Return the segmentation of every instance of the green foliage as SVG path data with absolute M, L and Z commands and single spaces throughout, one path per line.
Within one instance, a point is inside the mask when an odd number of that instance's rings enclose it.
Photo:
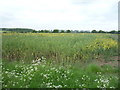
M 101 72 L 101 67 L 97 65 L 93 64 L 89 64 L 86 68 L 87 71 L 89 72 L 98 73 L 96 72 Z
M 37 31 L 35 30 L 33 30 L 32 33 L 37 33 Z
M 47 33 L 51 32 L 48 30 L 43 31 L 46 33 Z
M 97 31 L 96 30 L 92 30 L 92 33 L 97 33 Z
M 38 33 L 44 33 L 44 30 L 39 30 Z
M 118 32 L 114 30 L 111 30 L 113 31 L 108 32 L 114 34 Z
M 36 65 L 32 64 L 24 65 L 19 63 L 19 64 L 13 62 L 9 64 L 11 65 L 10 66 L 15 68 L 11 69 L 3 63 L 3 88 L 117 88 L 118 77 L 115 75 L 113 76 L 112 74 L 108 73 L 106 77 L 106 74 L 99 70 L 97 65 L 88 65 L 86 69 L 82 67 L 82 68 L 74 66 L 68 66 L 66 65 L 65 67 L 61 66 L 50 65 L 50 66 L 45 62 L 41 62 L 40 64 Z M 87 69 L 89 69 L 88 67 L 91 67 L 92 70 L 89 70 L 89 73 Z M 93 72 L 95 71 L 96 73 Z M 97 70 L 96 68 L 97 66 Z
M 25 28 L 2 28 L 3 31 L 9 31 L 14 32 L 25 33 L 30 32 L 34 32 L 36 30 Z
M 64 33 L 66 31 L 62 30 L 61 29 L 61 33 Z
M 65 32 L 69 33 L 72 31 L 68 30 Z
M 98 33 L 107 33 L 105 31 L 101 30 L 99 30 Z
M 81 33 L 83 34 L 61 33 L 4 33 L 2 36 L 3 41 L 2 44 L 3 51 L 2 49 L 3 64 L 2 68 L 3 68 L 2 78 L 3 82 L 3 88 L 115 88 L 117 87 L 118 79 L 118 75 L 117 77 L 118 70 L 115 68 L 108 65 L 106 65 L 102 67 L 95 64 L 90 64 L 95 60 L 101 56 L 103 56 L 104 59 L 108 61 L 112 56 L 117 55 L 118 52 L 117 47 L 117 40 L 113 40 L 113 35 L 109 34 L 89 34 Z
M 0 28 L 1 31 L 3 31 L 3 33 L 13 32 L 22 33 L 31 33 L 29 32 L 35 33 L 90 33 L 90 31 L 80 30 L 63 30 L 59 31 L 59 29 L 54 29 L 53 31 L 49 30 L 39 30 L 39 31 L 31 29 L 25 28 Z M 100 31 L 92 30 L 91 33 L 105 33 L 118 34 L 120 33 L 118 29 L 118 31 L 114 30 L 107 32 L 109 31 L 98 30 Z M 66 31 L 67 32 L 65 32 L 65 31 Z
M 103 55 L 107 57 L 112 56 L 118 53 L 117 50 L 117 46 L 114 46 L 108 47 L 109 45 L 105 45 L 106 41 L 104 39 L 104 43 L 100 42 L 98 42 L 97 44 L 96 39 L 99 39 L 103 41 L 102 38 L 105 38 L 108 42 L 108 37 L 111 35 L 103 35 L 85 34 L 87 35 L 81 34 L 46 34 L 42 33 L 44 34 L 34 34 L 36 35 L 28 34 L 19 34 L 7 35 L 3 35 L 3 53 L 3 59 L 5 59 L 11 61 L 17 60 L 18 61 L 22 60 L 25 62 L 29 62 L 32 60 L 43 57 L 47 58 L 49 60 L 53 60 L 59 63 L 63 63 L 61 62 L 68 63 L 74 61 L 74 62 L 77 61 L 90 61 L 94 59 L 99 55 Z M 113 45 L 109 42 L 107 43 L 111 45 Z M 110 37 L 109 41 L 112 39 Z M 103 48 L 106 47 L 105 49 Z M 112 43 L 114 43 L 113 41 Z M 108 48 L 107 50 L 107 46 Z M 49 36 L 50 35 L 52 36 Z M 54 36 L 55 35 L 57 36 Z
M 58 33 L 60 31 L 58 29 L 54 29 L 53 32 L 54 33 Z

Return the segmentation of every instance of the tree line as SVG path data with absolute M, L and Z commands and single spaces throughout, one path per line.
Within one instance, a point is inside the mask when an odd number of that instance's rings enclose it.
M 117 30 L 105 31 L 101 30 L 97 31 L 97 30 L 88 31 L 82 30 L 61 30 L 57 29 L 51 30 L 38 30 L 38 31 L 33 29 L 21 28 L 2 28 L 3 33 L 12 32 L 25 33 L 31 32 L 32 33 L 110 33 L 115 34 L 119 33 L 120 35 L 120 30 L 116 31 Z
M 98 30 L 100 31 L 95 30 L 89 31 L 80 30 L 82 31 L 78 30 L 61 30 L 55 29 L 53 30 L 38 30 L 40 31 L 33 30 L 33 33 L 110 33 L 115 34 L 119 33 L 120 35 L 120 30 L 118 31 L 114 30 L 108 31 Z

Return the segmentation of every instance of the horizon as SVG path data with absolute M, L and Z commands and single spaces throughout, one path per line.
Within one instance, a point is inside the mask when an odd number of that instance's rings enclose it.
M 110 31 L 104 30 L 96 30 L 97 29 L 90 30 L 75 30 L 65 29 L 67 30 L 61 29 L 44 29 L 38 30 L 31 28 L 0 28 L 0 30 L 4 29 L 29 29 L 37 31 L 42 31 L 40 30 L 46 31 L 44 30 L 50 31 L 50 32 L 55 30 L 62 31 L 62 30 L 65 31 L 69 30 L 72 31 L 77 31 L 82 32 L 83 31 L 83 32 L 87 31 L 88 32 L 92 32 L 94 30 L 98 31 L 96 32 L 101 31 L 106 31 L 104 32 L 114 31 L 120 31 L 118 30 L 108 30 Z M 3 30 L 3 31 L 4 31 L 5 30 Z
M 62 0 L 58 1 L 54 0 L 24 0 L 3 0 L 5 1 L 1 1 L 2 5 L 0 5 L 0 10 L 1 14 L 0 15 L 1 19 L 0 24 L 1 22 L 0 28 L 28 28 L 37 30 L 52 30 L 56 29 L 63 30 L 90 30 L 88 31 L 97 30 L 97 31 L 101 30 L 105 31 L 118 30 L 118 1 L 120 0 L 105 0 L 107 1 L 101 0 Z

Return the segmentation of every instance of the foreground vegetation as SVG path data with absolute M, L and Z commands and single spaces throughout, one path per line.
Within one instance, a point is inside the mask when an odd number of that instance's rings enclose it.
M 81 33 L 83 34 L 61 33 L 5 33 L 2 35 L 3 41 L 2 49 L 3 59 L 3 80 L 3 88 L 15 88 L 13 87 L 20 88 L 117 88 L 118 86 L 118 63 L 117 65 L 118 59 L 115 57 L 118 57 L 118 42 L 117 35 L 107 34 L 89 34 Z
M 4 63 L 3 67 L 3 82 L 4 80 L 3 87 L 6 88 L 4 87 L 9 88 L 116 88 L 118 85 L 118 80 L 117 71 L 117 67 L 116 69 L 111 67 L 112 66 L 107 65 L 103 67 L 102 68 L 94 64 L 90 64 L 85 67 L 81 67 L 81 68 L 74 65 L 74 66 L 67 65 L 65 66 L 56 66 L 52 65 L 50 66 L 44 62 L 44 63 L 37 64 L 38 63 L 38 61 L 35 66 L 35 64 L 28 64 L 28 65 L 20 63 L 14 62 L 15 63 L 11 62 L 13 63 Z

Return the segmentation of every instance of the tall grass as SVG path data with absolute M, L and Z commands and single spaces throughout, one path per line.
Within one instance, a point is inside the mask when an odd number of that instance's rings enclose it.
M 88 59 L 88 61 L 92 60 L 96 58 L 100 55 L 103 55 L 108 57 L 110 56 L 117 55 L 117 41 L 112 40 L 114 39 L 108 38 L 111 36 L 108 34 L 69 34 L 47 34 L 43 33 L 45 34 L 20 34 L 6 35 L 8 34 L 3 35 L 3 58 L 11 61 L 15 60 L 19 61 L 23 60 L 24 61 L 30 62 L 35 59 L 37 59 L 43 57 L 47 58 L 49 60 L 55 61 L 59 63 L 63 61 L 69 62 L 78 61 L 85 61 L 85 63 Z

